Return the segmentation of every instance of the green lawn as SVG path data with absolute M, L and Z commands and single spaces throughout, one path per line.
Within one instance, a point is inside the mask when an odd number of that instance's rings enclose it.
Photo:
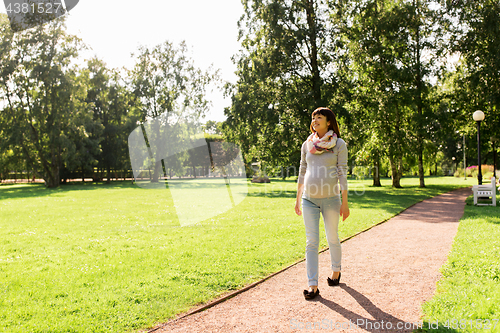
M 196 305 L 260 279 L 304 257 L 305 237 L 302 218 L 294 214 L 296 186 L 294 181 L 273 180 L 272 184 L 249 184 L 247 197 L 236 207 L 195 225 L 181 227 L 174 209 L 170 191 L 165 189 L 143 189 L 129 183 L 95 184 L 71 184 L 48 190 L 42 185 L 0 185 L 0 331 L 17 332 L 114 332 L 137 331 L 167 320 Z M 383 188 L 370 187 L 371 180 L 349 180 L 351 217 L 340 225 L 340 235 L 344 238 L 392 216 L 418 201 L 463 186 L 471 186 L 476 180 L 448 177 L 426 178 L 427 188 L 419 189 L 417 177 L 402 179 L 403 189 L 391 189 L 389 179 L 382 179 Z M 321 247 L 327 246 L 324 236 Z M 187 187 L 186 191 L 198 190 Z
M 433 299 L 424 304 L 424 331 L 433 332 L 500 332 L 500 206 L 493 207 L 489 206 L 478 207 L 473 205 L 473 196 L 467 199 L 467 205 L 446 264 L 441 269 L 443 277 L 439 282 L 437 292 Z M 428 330 L 429 326 L 437 328 Z

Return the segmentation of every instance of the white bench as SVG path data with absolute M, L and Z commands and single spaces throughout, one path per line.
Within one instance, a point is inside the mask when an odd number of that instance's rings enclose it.
M 495 177 L 492 177 L 491 182 L 491 184 L 483 185 L 474 185 L 472 188 L 474 196 L 474 205 L 489 205 L 496 206 L 496 188 Z M 484 203 L 480 204 L 477 203 L 478 199 L 478 198 L 482 198 L 485 197 L 491 198 L 492 202 L 491 204 L 487 203 L 489 204 Z

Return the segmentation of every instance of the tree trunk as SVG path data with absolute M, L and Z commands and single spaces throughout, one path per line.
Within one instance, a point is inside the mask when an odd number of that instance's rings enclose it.
M 381 186 L 380 179 L 380 171 L 379 173 L 380 167 L 380 158 L 378 153 L 375 154 L 373 169 L 373 186 L 379 187 Z
M 494 165 L 493 171 L 493 175 L 496 179 L 497 178 L 496 173 L 497 165 L 496 160 L 497 162 L 497 157 L 495 142 L 493 142 L 493 167 Z
M 390 156 L 389 158 L 392 174 L 392 186 L 396 188 L 403 188 L 400 184 L 400 180 L 402 173 L 401 169 L 402 165 L 402 157 L 398 158 L 398 162 L 394 160 L 394 157 Z
M 45 179 L 46 185 L 48 188 L 52 188 L 57 187 L 60 185 L 60 178 L 59 169 L 57 166 L 53 166 L 52 163 L 49 168 L 49 174 L 44 177 L 49 179 Z
M 162 166 L 161 161 L 154 163 L 154 169 L 152 177 L 151 182 L 156 183 L 159 181 L 159 176 L 160 170 Z
M 111 178 L 111 169 L 109 164 L 108 163 L 107 170 L 107 179 L 106 183 L 109 184 L 111 181 L 110 176 Z M 116 176 L 115 177 L 116 179 Z
M 417 149 L 418 159 L 419 181 L 420 182 L 419 187 L 424 188 L 425 186 L 424 178 L 423 159 L 423 139 L 422 130 L 423 126 L 422 121 L 422 81 L 421 72 L 420 49 L 420 24 L 418 21 L 416 28 L 416 63 L 417 67 L 416 80 L 416 101 L 418 114 L 417 123 Z M 419 1 L 417 0 L 414 4 L 417 12 L 419 8 Z
M 398 183 L 399 187 L 401 187 L 400 183 L 400 179 L 401 181 L 403 174 L 402 176 L 403 170 L 403 157 L 401 156 L 399 156 L 398 171 Z
M 317 40 L 316 17 L 314 5 L 314 0 L 306 0 L 306 9 L 307 19 L 309 30 L 310 52 L 310 62 L 312 74 L 312 91 L 315 104 L 315 108 L 323 105 L 321 90 L 321 81 L 320 72 L 318 64 L 318 53 Z
M 418 151 L 419 159 L 418 167 L 419 169 L 419 180 L 420 182 L 419 187 L 423 188 L 425 187 L 424 176 L 423 159 L 423 155 L 421 147 L 419 147 L 419 153 Z

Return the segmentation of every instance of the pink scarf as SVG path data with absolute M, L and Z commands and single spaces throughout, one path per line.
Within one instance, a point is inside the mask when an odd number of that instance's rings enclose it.
M 321 154 L 325 152 L 325 151 L 329 152 L 333 152 L 333 148 L 335 147 L 337 139 L 337 135 L 332 131 L 334 130 L 329 130 L 321 139 L 316 132 L 311 134 L 307 139 L 307 148 L 310 153 L 315 154 Z

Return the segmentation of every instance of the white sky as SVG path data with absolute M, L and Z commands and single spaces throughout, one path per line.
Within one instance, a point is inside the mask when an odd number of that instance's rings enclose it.
M 199 0 L 148 0 L 136 1 L 124 0 L 118 1 L 80 0 L 77 6 L 70 11 L 67 20 L 68 31 L 80 37 L 93 50 L 88 56 L 95 55 L 106 62 L 109 67 L 132 67 L 134 63 L 130 55 L 140 45 L 154 46 L 168 40 L 177 44 L 185 39 L 196 67 L 206 69 L 212 64 L 215 69 L 220 69 L 222 79 L 235 83 L 237 78 L 234 72 L 237 68 L 230 59 L 239 50 L 237 21 L 244 12 L 240 0 L 219 0 L 215 1 Z M 204 120 L 224 120 L 223 108 L 230 105 L 230 100 L 223 98 L 222 91 L 215 90 L 208 98 L 213 101 L 213 108 Z M 0 4 L 0 12 L 6 13 L 5 7 Z

